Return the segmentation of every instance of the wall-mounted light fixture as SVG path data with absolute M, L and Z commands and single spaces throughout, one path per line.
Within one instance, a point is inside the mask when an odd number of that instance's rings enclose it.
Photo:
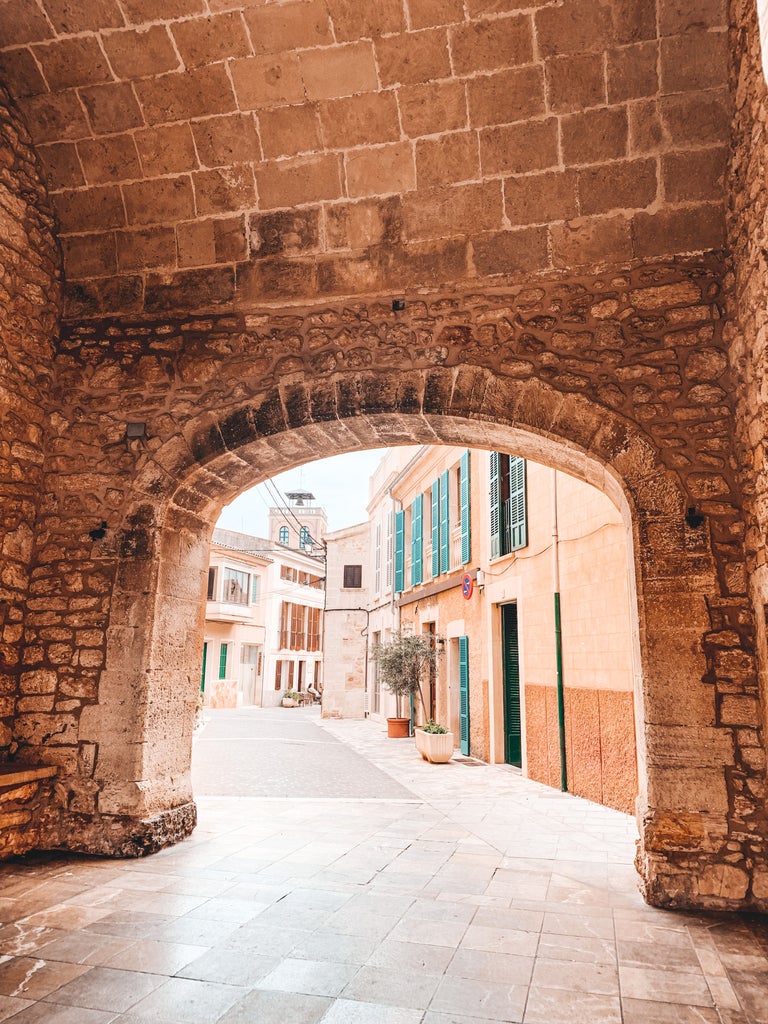
M 125 437 L 129 440 L 146 438 L 146 422 L 126 422 L 126 428 Z
M 405 310 L 406 306 L 405 299 L 401 298 L 397 298 L 392 300 L 392 308 L 393 312 L 401 312 Z
M 476 585 L 478 590 L 483 591 L 485 584 L 485 573 L 483 569 L 478 569 L 476 576 Z

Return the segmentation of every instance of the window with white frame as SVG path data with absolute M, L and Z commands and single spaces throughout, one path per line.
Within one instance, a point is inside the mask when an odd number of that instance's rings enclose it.
M 232 603 L 244 605 L 248 605 L 249 601 L 250 573 L 245 572 L 233 569 L 225 566 L 223 580 L 223 600 L 228 603 Z

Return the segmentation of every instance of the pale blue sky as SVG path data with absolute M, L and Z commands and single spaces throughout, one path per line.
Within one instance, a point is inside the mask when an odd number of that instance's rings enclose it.
M 367 516 L 368 487 L 369 479 L 384 453 L 385 448 L 340 455 L 308 463 L 273 478 L 273 482 L 281 494 L 291 490 L 307 490 L 313 493 L 318 504 L 325 507 L 331 532 L 364 521 Z M 267 536 L 268 506 L 275 504 L 272 497 L 263 484 L 243 493 L 222 511 L 216 526 L 258 536 Z

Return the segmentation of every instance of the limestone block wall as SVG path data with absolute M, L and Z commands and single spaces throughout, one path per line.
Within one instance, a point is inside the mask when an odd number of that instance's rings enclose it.
M 601 486 L 623 490 L 635 533 L 642 659 L 642 867 L 651 900 L 677 905 L 731 906 L 758 898 L 750 888 L 764 865 L 765 816 L 757 791 L 762 771 L 747 760 L 761 741 L 754 728 L 754 636 L 744 568 L 739 484 L 731 440 L 733 387 L 723 344 L 722 266 L 717 256 L 708 255 L 458 297 L 438 295 L 409 303 L 401 314 L 385 302 L 317 306 L 274 313 L 69 324 L 57 357 L 58 379 L 72 416 L 56 423 L 58 443 L 70 446 L 51 476 L 41 534 L 71 552 L 66 573 L 61 572 L 56 548 L 40 548 L 37 560 L 59 579 L 44 608 L 54 621 L 63 614 L 59 604 L 76 598 L 80 568 L 107 582 L 91 612 L 107 636 L 96 704 L 88 695 L 71 706 L 71 728 L 52 736 L 45 723 L 20 715 L 16 728 L 29 760 L 54 751 L 67 765 L 61 781 L 82 816 L 81 847 L 145 849 L 148 842 L 170 841 L 190 826 L 189 735 L 199 680 L 200 614 L 209 532 L 222 503 L 256 480 L 325 452 L 390 443 L 444 443 L 512 450 L 590 480 L 583 461 L 606 467 Z M 125 441 L 126 420 L 147 422 L 146 443 Z M 105 508 L 106 535 L 94 544 L 81 542 Z M 688 527 L 684 513 L 690 503 L 706 515 L 702 528 Z M 72 432 L 81 422 L 88 423 L 88 443 L 72 444 Z M 147 828 L 148 840 L 126 842 L 119 835 Z M 30 636 L 32 654 L 52 641 Z
M 539 0 L 531 5 L 450 0 L 309 0 L 255 5 L 234 0 L 203 14 L 196 5 L 119 4 L 111 0 L 78 12 L 8 0 L 0 9 L 0 70 L 19 99 L 48 176 L 64 239 L 70 315 L 95 317 L 108 312 L 251 305 L 278 300 L 430 287 L 720 247 L 724 240 L 722 179 L 728 136 L 726 4 L 683 4 L 673 0 Z
M 53 709 L 57 659 L 55 655 L 45 660 L 38 673 L 23 672 L 21 653 L 25 638 L 25 612 L 36 614 L 35 599 L 45 591 L 45 582 L 33 571 L 32 556 L 43 481 L 43 466 L 49 418 L 46 411 L 53 399 L 53 343 L 60 311 L 59 252 L 53 234 L 53 218 L 28 134 L 6 92 L 0 86 L 0 762 L 15 753 L 11 726 L 16 709 L 27 714 Z M 48 635 L 47 640 L 58 644 L 62 657 L 74 640 L 74 626 L 70 621 Z
M 45 848 L 49 843 L 51 834 L 56 830 L 58 803 L 54 793 L 57 768 L 53 767 L 18 768 L 12 765 L 0 767 L 0 857 L 21 854 L 37 848 Z
M 765 30 L 768 14 L 763 3 L 732 0 L 732 75 L 735 109 L 730 177 L 729 236 L 734 284 L 728 333 L 731 363 L 738 375 L 737 429 L 741 444 L 740 461 L 745 492 L 746 544 L 751 593 L 755 604 L 760 666 L 760 688 L 753 691 L 753 701 L 761 707 L 744 725 L 744 736 L 751 736 L 748 763 L 756 769 L 765 768 L 766 748 L 757 741 L 756 725 L 761 725 L 763 737 L 768 719 L 768 502 L 768 408 L 765 391 L 768 374 L 768 193 L 765 184 L 768 177 L 768 91 L 764 74 L 758 26 L 758 5 L 762 8 Z M 765 801 L 768 791 L 762 784 L 748 784 L 750 791 Z M 762 891 L 768 892 L 768 878 L 761 883 Z

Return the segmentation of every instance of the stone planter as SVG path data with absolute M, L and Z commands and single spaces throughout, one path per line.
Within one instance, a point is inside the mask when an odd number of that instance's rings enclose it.
M 388 738 L 406 738 L 409 736 L 410 718 L 394 718 L 387 718 L 388 734 Z
M 416 747 L 423 759 L 431 763 L 447 763 L 453 755 L 454 749 L 453 736 L 452 732 L 442 733 L 428 733 L 417 727 L 414 732 Z
M 283 698 L 281 702 L 281 707 L 298 707 L 298 701 L 288 698 Z

